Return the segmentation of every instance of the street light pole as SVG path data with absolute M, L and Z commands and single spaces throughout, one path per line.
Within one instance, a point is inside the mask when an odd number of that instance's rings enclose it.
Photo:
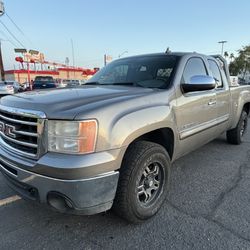
M 5 12 L 4 5 L 3 1 L 0 0 L 0 16 L 4 15 Z
M 75 78 L 75 55 L 74 48 L 73 39 L 71 39 L 71 43 L 72 55 L 72 59 L 73 63 L 74 73 L 73 72 L 74 76 L 74 80 Z
M 118 58 L 122 58 L 120 57 L 122 56 L 126 53 L 128 53 L 128 51 L 125 51 L 118 55 Z
M 0 66 L 1 80 L 4 81 L 5 81 L 5 75 L 3 62 L 2 55 L 1 42 L 1 38 L 0 40 Z M 0 0 L 0 16 L 4 15 L 5 12 L 4 5 L 3 1 Z
M 5 75 L 3 62 L 2 55 L 1 42 L 1 38 L 0 40 L 0 64 L 1 78 L 2 81 L 5 81 Z
M 108 55 L 104 54 L 104 66 L 108 65 L 107 64 L 107 56 Z
M 221 44 L 221 54 L 223 57 L 224 45 L 226 43 L 228 42 L 224 40 L 220 41 L 217 43 Z

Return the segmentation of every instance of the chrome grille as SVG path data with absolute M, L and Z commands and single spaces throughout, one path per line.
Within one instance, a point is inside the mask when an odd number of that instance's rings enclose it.
M 44 142 L 43 134 L 44 130 L 45 114 L 41 112 L 37 111 L 27 110 L 7 107 L 0 105 L 0 143 L 3 147 L 22 155 L 32 158 L 38 158 L 45 149 L 43 148 Z

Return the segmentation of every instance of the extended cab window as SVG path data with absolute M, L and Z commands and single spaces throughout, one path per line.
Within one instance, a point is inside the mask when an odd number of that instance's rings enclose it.
M 185 67 L 182 78 L 182 83 L 190 83 L 190 79 L 194 76 L 199 75 L 207 75 L 207 72 L 204 63 L 202 59 L 197 57 L 198 58 L 193 58 L 189 59 Z
M 210 60 L 210 59 L 208 60 L 210 69 L 214 78 L 216 82 L 217 88 L 222 88 L 223 86 L 223 84 L 221 74 L 219 68 L 217 64 L 214 60 Z

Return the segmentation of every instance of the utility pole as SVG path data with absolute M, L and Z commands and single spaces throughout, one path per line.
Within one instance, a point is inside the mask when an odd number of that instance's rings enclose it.
M 3 61 L 2 55 L 1 42 L 1 38 L 0 40 L 0 66 L 1 80 L 4 81 L 5 81 L 5 75 Z M 0 16 L 1 16 L 5 13 L 4 4 L 1 0 L 0 1 Z
M 0 65 L 1 79 L 3 81 L 5 81 L 5 75 L 3 62 L 2 55 L 1 38 L 0 41 Z
M 73 67 L 75 68 L 75 60 L 74 47 L 73 41 L 71 38 L 72 55 Z M 75 70 L 74 71 L 74 79 L 75 77 Z
M 104 66 L 108 65 L 107 64 L 107 55 L 105 53 L 104 58 Z
M 226 43 L 228 42 L 224 40 L 220 41 L 217 43 L 221 44 L 221 54 L 223 57 L 224 45 Z

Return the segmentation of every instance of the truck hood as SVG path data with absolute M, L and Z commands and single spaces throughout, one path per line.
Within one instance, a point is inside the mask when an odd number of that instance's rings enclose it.
M 106 105 L 115 104 L 123 101 L 124 100 L 132 99 L 147 95 L 155 91 L 156 90 L 146 88 L 119 86 L 81 86 L 83 87 L 76 88 L 33 91 L 10 96 L 3 97 L 1 100 L 1 105 L 5 106 L 31 110 L 43 111 L 46 115 L 47 118 L 60 119 L 73 119 L 80 113 L 102 107 Z

